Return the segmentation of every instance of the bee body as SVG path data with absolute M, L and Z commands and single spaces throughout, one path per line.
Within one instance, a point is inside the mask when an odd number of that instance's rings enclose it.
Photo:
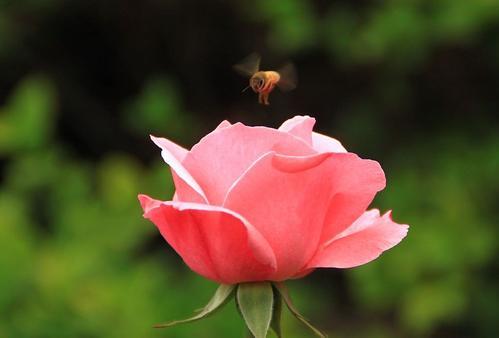
M 279 82 L 281 77 L 279 73 L 275 71 L 259 71 L 252 75 L 249 81 L 249 84 L 253 91 L 258 94 L 259 99 L 259 103 L 267 105 L 269 104 L 268 97 L 275 87 Z
M 259 70 L 260 58 L 258 54 L 252 54 L 240 63 L 234 66 L 234 69 L 241 74 L 249 77 L 249 84 L 247 88 L 251 88 L 254 92 L 258 94 L 259 103 L 269 105 L 269 101 L 268 99 L 269 95 L 277 85 L 283 90 L 286 91 L 296 88 L 296 76 L 294 68 L 291 64 L 287 64 L 279 71 L 263 71 Z

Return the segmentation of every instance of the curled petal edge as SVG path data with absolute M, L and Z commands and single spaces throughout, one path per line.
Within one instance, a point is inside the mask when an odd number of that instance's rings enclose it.
M 279 131 L 283 131 L 303 140 L 309 145 L 312 145 L 312 131 L 314 126 L 316 122 L 315 118 L 314 118 L 307 115 L 303 116 L 296 116 L 292 118 L 285 121 L 278 129 Z
M 186 155 L 187 155 L 188 151 L 179 146 L 172 142 L 164 138 L 154 137 L 156 136 L 150 135 L 151 139 L 161 150 L 161 154 L 164 160 L 172 169 L 176 173 L 180 179 L 186 183 L 204 202 L 209 203 L 204 192 L 200 186 L 183 165 L 182 162 Z
M 366 212 L 356 221 L 349 227 L 326 243 L 323 249 L 311 260 L 306 269 L 315 268 L 351 268 L 365 264 L 377 258 L 385 251 L 390 249 L 401 242 L 407 234 L 409 226 L 406 224 L 395 223 L 392 219 L 390 210 L 382 216 L 379 216 L 379 211 L 375 209 Z
M 344 153 L 348 152 L 342 144 L 337 140 L 328 136 L 316 132 L 312 132 L 312 145 L 315 150 L 319 152 L 327 152 Z

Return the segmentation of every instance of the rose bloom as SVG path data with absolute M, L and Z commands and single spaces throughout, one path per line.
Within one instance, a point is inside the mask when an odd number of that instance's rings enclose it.
M 349 268 L 364 264 L 376 258 L 384 251 L 398 244 L 407 234 L 408 226 L 393 222 L 389 211 L 381 216 L 377 209 L 365 211 L 377 192 L 385 188 L 385 175 L 378 162 L 361 158 L 355 154 L 346 151 L 339 141 L 312 131 L 316 119 L 306 116 L 296 116 L 282 124 L 278 129 L 246 126 L 240 123 L 231 124 L 225 120 L 213 131 L 204 137 L 189 151 L 164 138 L 152 137 L 153 142 L 162 149 L 162 158 L 171 168 L 176 191 L 172 201 L 155 200 L 145 195 L 138 195 L 146 218 L 152 221 L 166 240 L 193 271 L 216 282 L 227 284 L 255 281 L 280 281 L 302 277 L 317 268 Z

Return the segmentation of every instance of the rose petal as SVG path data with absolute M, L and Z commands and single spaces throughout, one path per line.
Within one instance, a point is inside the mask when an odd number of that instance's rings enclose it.
M 348 186 L 358 190 L 364 188 L 352 186 L 355 181 L 363 182 L 359 177 L 366 166 L 366 161 L 351 153 L 341 154 L 337 153 L 319 154 L 303 157 L 284 156 L 269 152 L 254 163 L 228 192 L 224 207 L 233 210 L 244 217 L 259 230 L 272 247 L 277 259 L 277 270 L 270 280 L 282 280 L 295 276 L 306 264 L 316 252 L 323 229 L 324 221 L 331 197 Z M 345 185 L 343 181 L 351 183 Z
M 371 225 L 380 217 L 380 213 L 378 209 L 371 209 L 371 210 L 364 212 L 359 218 L 343 231 L 335 236 L 335 237 L 324 244 L 327 245 L 333 241 L 349 235 L 363 230 L 367 227 Z
M 277 154 L 273 157 L 273 161 L 272 163 L 275 168 L 283 172 L 293 173 L 294 172 L 304 171 L 315 167 L 321 164 L 326 159 L 331 156 L 331 153 L 321 153 L 308 156 L 299 156 L 301 157 L 294 156 L 289 156 Z
M 391 248 L 397 244 L 406 236 L 408 229 L 408 225 L 396 223 L 392 221 L 390 211 L 380 218 L 378 210 L 372 210 L 365 213 L 348 228 L 342 233 L 338 235 L 329 242 L 322 251 L 319 252 L 309 264 L 308 268 L 328 267 L 341 268 L 348 268 L 358 266 L 369 262 L 375 259 L 383 252 Z
M 196 145 L 192 149 L 186 157 L 183 163 L 185 167 L 202 188 L 211 204 L 216 205 L 221 205 L 230 186 L 261 156 L 271 150 L 281 154 L 290 155 L 308 155 L 316 152 L 301 140 L 287 133 L 264 127 L 249 127 L 238 123 L 215 131 L 206 136 Z
M 138 195 L 144 211 L 144 217 L 150 219 L 158 228 L 165 239 L 183 259 L 190 268 L 201 275 L 217 282 L 227 284 L 233 284 L 241 282 L 264 280 L 275 270 L 276 263 L 274 254 L 268 243 L 254 227 L 238 214 L 224 208 L 203 204 L 176 202 L 170 201 L 166 202 L 158 201 L 144 195 Z
M 182 163 L 188 154 L 189 152 L 185 149 L 174 143 L 164 138 L 155 137 L 151 135 L 151 139 L 156 145 L 162 149 L 161 154 L 164 160 L 171 168 L 174 182 L 176 189 L 176 199 L 183 201 L 202 203 L 206 203 L 207 201 L 205 194 L 202 189 L 196 181 L 190 174 Z
M 180 162 L 182 162 L 188 153 L 189 151 L 186 149 L 167 139 L 150 135 L 151 140 L 159 147 L 163 150 L 169 154 L 165 155 L 172 156 L 177 160 Z
M 334 174 L 334 178 L 337 184 L 335 193 L 330 200 L 328 209 L 324 223 L 323 233 L 321 237 L 321 244 L 343 231 L 362 215 L 374 198 L 377 192 L 383 189 L 386 183 L 384 173 L 378 162 L 371 160 L 355 160 L 351 157 L 346 157 L 344 163 Z M 340 156 L 349 154 L 351 153 L 336 153 Z
M 335 139 L 325 135 L 319 133 L 313 132 L 312 135 L 312 141 L 313 147 L 316 151 L 321 152 L 332 152 L 343 153 L 348 152 L 339 141 Z
M 279 130 L 289 133 L 294 136 L 299 138 L 306 142 L 308 145 L 312 145 L 312 131 L 316 121 L 315 119 L 308 116 L 296 116 L 284 122 L 279 128 Z
M 229 127 L 232 125 L 229 121 L 225 120 L 223 121 L 214 129 L 217 130 Z

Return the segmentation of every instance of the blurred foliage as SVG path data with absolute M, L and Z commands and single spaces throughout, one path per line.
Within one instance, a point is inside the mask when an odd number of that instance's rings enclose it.
M 44 146 L 51 132 L 52 124 L 52 115 L 55 109 L 55 96 L 53 88 L 47 80 L 40 77 L 34 77 L 27 79 L 21 83 L 15 93 L 10 98 L 3 110 L 0 121 L 0 151 L 3 153 L 14 152 L 24 150 L 29 150 L 36 147 Z
M 369 311 L 377 312 L 383 309 L 395 309 L 400 321 L 413 332 L 426 336 L 437 324 L 443 323 L 456 325 L 465 318 L 485 310 L 473 301 L 477 291 L 477 283 L 481 283 L 480 273 L 487 273 L 487 267 L 493 266 L 497 257 L 497 229 L 493 226 L 498 220 L 496 205 L 499 182 L 497 175 L 499 171 L 499 138 L 495 135 L 482 144 L 469 144 L 459 136 L 433 140 L 431 144 L 420 142 L 407 150 L 412 156 L 400 155 L 394 157 L 392 166 L 388 166 L 388 170 L 395 166 L 398 172 L 392 176 L 387 189 L 381 196 L 378 203 L 385 208 L 394 208 L 396 219 L 418 226 L 411 229 L 411 234 L 394 255 L 386 255 L 382 260 L 355 270 L 351 272 L 352 284 L 358 291 L 355 295 L 359 303 Z M 480 337 L 494 336 L 497 322 L 483 315 L 474 329 Z M 431 163 L 421 162 L 429 152 L 439 154 Z M 498 302 L 497 292 L 489 294 L 492 307 Z
M 373 204 L 383 210 L 394 209 L 394 219 L 412 225 L 407 239 L 371 264 L 350 270 L 320 270 L 305 279 L 289 282 L 296 304 L 315 324 L 328 330 L 331 337 L 499 337 L 498 236 L 499 154 L 497 89 L 499 85 L 499 2 L 495 0 L 321 1 L 300 0 L 215 2 L 177 1 L 0 1 L 0 268 L 0 337 L 242 337 L 245 329 L 232 304 L 208 321 L 162 331 L 152 329 L 151 324 L 185 316 L 208 300 L 217 286 L 191 273 L 160 237 L 152 224 L 143 220 L 136 196 L 139 191 L 166 200 L 174 194 L 170 174 L 147 135 L 160 134 L 188 147 L 223 119 L 275 126 L 298 111 L 318 117 L 318 131 L 337 136 L 350 150 L 382 162 L 389 183 Z M 240 93 L 246 81 L 232 74 L 229 66 L 254 50 L 262 53 L 265 68 L 292 59 L 300 72 L 300 87 L 290 94 L 272 93 L 270 110 L 258 105 L 252 93 Z M 289 338 L 308 337 L 308 333 L 288 315 L 284 317 L 284 332 Z
M 151 80 L 145 84 L 142 92 L 133 101 L 126 103 L 124 107 L 125 113 L 125 123 L 129 129 L 141 135 L 148 133 L 160 135 L 166 133 L 170 135 L 179 142 L 186 138 L 181 126 L 189 125 L 194 129 L 196 125 L 188 113 L 184 113 L 181 104 L 177 91 L 177 87 L 171 81 L 166 78 L 159 78 Z

